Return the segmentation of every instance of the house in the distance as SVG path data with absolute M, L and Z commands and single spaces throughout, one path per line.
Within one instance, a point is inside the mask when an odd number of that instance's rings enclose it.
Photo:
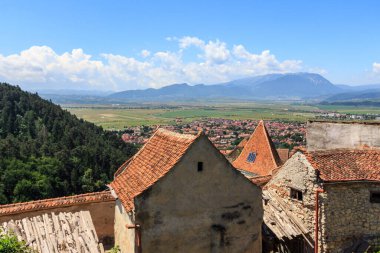
M 309 122 L 307 132 L 307 149 L 299 150 L 280 168 L 273 174 L 272 178 L 265 187 L 264 221 L 268 229 L 275 237 L 274 247 L 282 252 L 374 252 L 380 248 L 380 124 L 370 124 L 327 122 Z
M 159 128 L 135 156 L 120 167 L 110 187 L 117 198 L 115 213 L 115 244 L 120 246 L 122 252 L 243 252 L 261 252 L 262 201 L 260 188 L 252 183 L 238 171 L 234 169 L 225 157 L 220 153 L 203 133 L 194 136 L 175 133 Z

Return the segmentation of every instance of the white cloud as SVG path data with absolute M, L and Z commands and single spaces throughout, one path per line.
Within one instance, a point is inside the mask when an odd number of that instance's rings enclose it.
M 205 44 L 202 40 L 196 37 L 195 37 L 186 36 L 179 39 L 178 38 L 179 43 L 179 47 L 183 49 L 187 48 L 191 46 L 195 46 L 201 48 L 203 48 Z
M 100 60 L 96 60 L 81 49 L 74 49 L 70 52 L 59 54 L 47 46 L 34 46 L 17 54 L 5 56 L 0 54 L 0 81 L 5 81 L 26 87 L 67 88 L 111 89 L 118 90 L 132 89 L 150 87 L 160 87 L 173 83 L 216 83 L 249 76 L 273 73 L 295 72 L 305 70 L 300 60 L 279 60 L 268 50 L 257 53 L 250 52 L 242 45 L 236 45 L 229 47 L 225 42 L 217 40 L 206 42 L 196 37 L 187 36 L 180 38 L 171 37 L 166 40 L 178 42 L 177 50 L 152 52 L 145 49 L 138 54 L 140 60 L 129 56 L 110 54 L 105 53 L 100 55 Z M 374 69 L 380 69 L 380 65 L 374 62 Z M 183 57 L 186 50 L 186 55 L 191 57 Z M 194 60 L 184 60 L 189 58 Z
M 374 62 L 373 65 L 373 72 L 376 73 L 380 73 L 380 63 Z

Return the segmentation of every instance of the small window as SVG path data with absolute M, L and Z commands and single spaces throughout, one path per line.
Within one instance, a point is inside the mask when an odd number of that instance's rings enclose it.
M 197 168 L 198 172 L 199 172 L 203 171 L 203 162 L 198 162 Z
M 247 158 L 247 162 L 253 163 L 255 161 L 256 157 L 256 153 L 254 152 L 250 152 Z
M 370 202 L 373 203 L 380 203 L 380 192 L 370 192 Z
M 303 195 L 302 191 L 292 188 L 290 190 L 290 196 L 293 200 L 294 199 L 301 201 L 303 200 Z

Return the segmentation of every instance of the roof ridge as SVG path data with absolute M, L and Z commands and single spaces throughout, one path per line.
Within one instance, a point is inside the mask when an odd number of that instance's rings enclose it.
M 141 149 L 133 156 L 131 160 L 114 180 L 110 183 L 110 188 L 114 190 L 116 194 L 121 201 L 126 210 L 132 210 L 134 207 L 133 199 L 159 180 L 169 172 L 172 168 L 176 166 L 186 152 L 199 137 L 204 136 L 204 132 L 200 132 L 196 135 L 182 134 L 160 128 L 156 130 Z
M 161 133 L 165 135 L 179 138 L 186 139 L 193 139 L 197 137 L 200 133 L 199 133 L 196 135 L 187 134 L 183 134 L 168 130 L 164 128 L 160 128 L 156 130 L 154 134 L 161 134 Z
M 4 205 L 0 205 L 0 216 L 14 213 L 27 212 L 33 210 L 39 209 L 41 210 L 59 207 L 75 205 L 76 204 L 80 204 L 97 202 L 105 200 L 114 200 L 114 198 L 109 190 L 104 191 L 88 193 L 76 195 L 66 196 L 61 197 L 36 200 L 25 202 L 13 203 Z M 49 202 L 53 202 L 52 205 L 47 206 L 43 205 Z M 87 200 L 85 197 L 94 197 Z M 22 209 L 17 209 L 17 207 L 25 207 Z M 77 202 L 73 201 L 77 199 Z M 74 202 L 67 202 L 72 201 Z

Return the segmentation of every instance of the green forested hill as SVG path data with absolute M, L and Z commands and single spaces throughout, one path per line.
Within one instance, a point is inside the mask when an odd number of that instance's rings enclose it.
M 61 196 L 100 190 L 105 188 L 105 184 L 111 180 L 116 169 L 136 151 L 135 147 L 124 143 L 116 133 L 105 131 L 100 127 L 80 119 L 50 102 L 42 99 L 38 95 L 22 91 L 20 88 L 0 82 L 0 204 Z

